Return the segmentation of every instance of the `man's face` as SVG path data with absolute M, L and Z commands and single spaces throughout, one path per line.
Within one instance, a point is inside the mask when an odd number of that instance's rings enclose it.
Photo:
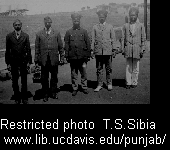
M 130 22 L 136 22 L 137 21 L 137 17 L 138 17 L 136 13 L 135 12 L 131 12 L 129 16 L 130 18 Z
M 99 14 L 99 21 L 102 25 L 106 20 L 106 19 L 105 15 L 101 14 L 100 16 Z
M 14 27 L 14 28 L 16 31 L 20 31 L 22 26 L 23 25 L 19 22 L 15 22 Z
M 46 21 L 44 21 L 45 26 L 48 30 L 51 26 L 52 24 L 52 21 L 50 20 Z
M 71 21 L 73 21 L 73 25 L 75 26 L 79 26 L 80 24 L 80 19 L 79 18 L 75 18 Z

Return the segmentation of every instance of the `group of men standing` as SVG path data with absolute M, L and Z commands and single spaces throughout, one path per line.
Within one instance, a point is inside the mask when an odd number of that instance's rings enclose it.
M 56 99 L 58 98 L 58 93 L 57 89 L 58 77 L 57 78 L 58 70 L 58 64 L 64 62 L 64 57 L 70 63 L 71 71 L 72 88 L 73 88 L 72 96 L 76 95 L 78 91 L 78 71 L 80 71 L 81 77 L 81 84 L 82 90 L 84 94 L 88 94 L 87 79 L 87 62 L 92 58 L 96 59 L 97 76 L 98 86 L 94 91 L 98 92 L 102 89 L 103 85 L 103 67 L 105 64 L 106 74 L 106 78 L 109 92 L 112 88 L 112 60 L 116 55 L 118 51 L 122 53 L 127 60 L 126 75 L 126 82 L 127 80 L 126 88 L 135 87 L 137 86 L 137 83 L 139 71 L 139 61 L 142 57 L 145 49 L 145 43 L 146 39 L 145 30 L 143 24 L 137 21 L 139 12 L 137 8 L 130 8 L 129 15 L 130 21 L 123 26 L 123 34 L 121 42 L 121 47 L 119 50 L 116 46 L 116 39 L 114 29 L 112 25 L 107 23 L 106 20 L 108 12 L 104 10 L 101 10 L 97 12 L 99 19 L 99 23 L 93 26 L 92 33 L 92 43 L 90 41 L 87 31 L 80 26 L 80 20 L 82 16 L 77 13 L 73 13 L 71 16 L 73 23 L 73 27 L 66 31 L 64 38 L 65 46 L 63 46 L 61 36 L 59 31 L 52 28 L 52 21 L 50 17 L 45 17 L 44 20 L 45 28 L 36 34 L 35 47 L 35 57 L 34 61 L 36 65 L 40 65 L 41 67 L 42 90 L 43 90 L 44 97 L 43 101 L 47 102 L 49 97 Z M 7 35 L 6 40 L 6 52 L 5 57 L 6 63 L 8 67 L 12 74 L 12 82 L 15 99 L 16 103 L 20 104 L 22 99 L 23 104 L 28 104 L 28 99 L 26 95 L 27 89 L 27 67 L 29 67 L 32 62 L 31 49 L 30 47 L 29 36 L 21 30 L 22 24 L 20 20 L 16 20 L 13 24 L 15 31 Z M 22 84 L 21 95 L 19 91 L 18 81 L 19 75 L 19 69 L 21 74 L 21 80 Z M 49 84 L 49 71 L 51 74 L 50 87 Z

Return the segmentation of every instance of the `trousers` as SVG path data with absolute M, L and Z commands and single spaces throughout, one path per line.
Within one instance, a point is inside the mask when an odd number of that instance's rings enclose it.
M 111 79 L 112 71 L 112 56 L 110 55 L 107 55 L 103 56 L 96 56 L 96 63 L 97 73 L 97 77 L 98 85 L 101 86 L 103 85 L 103 73 L 104 69 L 103 67 L 105 64 L 106 73 L 106 77 L 107 83 L 108 85 L 112 85 L 112 77 Z
M 81 76 L 81 86 L 83 90 L 87 89 L 87 71 L 86 73 L 87 67 L 87 63 L 86 61 L 82 59 L 83 60 L 79 59 L 81 60 L 70 60 L 71 73 L 71 77 L 72 85 L 73 90 L 77 90 L 78 88 L 78 71 L 80 72 Z
M 55 93 L 57 92 L 58 75 L 58 65 L 56 65 L 52 66 L 51 63 L 49 55 L 47 57 L 47 61 L 45 66 L 41 66 L 41 73 L 42 85 L 42 89 L 44 93 L 43 94 L 47 95 L 49 92 L 50 89 L 50 92 Z M 50 86 L 49 85 L 49 73 L 51 73 Z
M 12 86 L 14 93 L 14 95 L 17 95 L 15 96 L 19 95 L 20 92 L 18 83 L 19 77 L 20 75 L 21 77 L 21 94 L 22 98 L 26 99 L 24 100 L 28 99 L 27 96 L 27 65 L 28 64 L 24 63 L 19 64 L 21 65 L 11 64 L 11 68 L 12 82 Z
M 129 85 L 137 85 L 138 83 L 139 68 L 139 59 L 135 58 L 127 58 L 126 61 L 126 84 Z

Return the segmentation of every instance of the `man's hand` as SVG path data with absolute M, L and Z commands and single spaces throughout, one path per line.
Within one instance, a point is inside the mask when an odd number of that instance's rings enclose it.
M 116 54 L 116 50 L 113 50 L 112 53 L 112 58 L 115 58 Z
M 60 65 L 64 65 L 64 59 L 61 59 L 60 61 Z
M 95 57 L 94 53 L 91 49 L 91 58 L 94 59 Z
M 140 58 L 143 58 L 143 52 L 140 53 Z
M 7 70 L 10 71 L 11 71 L 11 65 L 9 63 L 7 66 Z
M 27 63 L 27 69 L 28 73 L 31 73 L 30 67 L 30 63 Z
M 68 56 L 63 57 L 66 58 L 64 60 L 65 64 L 67 62 L 68 64 L 69 58 L 68 60 Z
M 122 55 L 125 55 L 125 51 L 122 47 L 121 50 Z
M 88 57 L 87 60 L 87 62 L 90 61 L 90 57 Z
M 41 66 L 40 62 L 38 61 L 35 62 L 34 60 L 35 66 Z
M 118 52 L 121 53 L 123 52 L 122 46 L 121 46 L 118 48 Z
M 31 64 L 29 63 L 27 63 L 27 68 L 29 68 Z
M 61 55 L 60 64 L 63 65 L 64 65 L 64 58 L 66 57 L 62 56 Z

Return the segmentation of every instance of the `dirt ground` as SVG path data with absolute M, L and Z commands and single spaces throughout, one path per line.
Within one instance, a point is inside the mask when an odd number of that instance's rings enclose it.
M 94 89 L 96 88 L 97 84 L 96 80 L 97 80 L 96 76 L 95 59 L 91 60 L 88 64 L 87 68 L 89 95 L 84 95 L 81 91 L 74 97 L 72 97 L 71 92 L 71 80 L 70 65 L 68 64 L 59 67 L 59 72 L 58 77 L 59 81 L 58 85 L 60 90 L 58 95 L 59 99 L 55 100 L 56 99 L 49 99 L 49 101 L 44 103 L 41 96 L 42 94 L 40 90 L 42 85 L 35 83 L 33 83 L 32 78 L 32 74 L 28 75 L 28 90 L 31 92 L 32 96 L 30 94 L 29 103 L 32 104 L 150 104 L 150 52 L 146 52 L 144 56 L 140 63 L 140 70 L 138 82 L 139 82 L 137 88 L 133 89 L 124 89 L 125 81 L 125 70 L 126 62 L 122 54 L 118 54 L 113 60 L 113 64 L 112 68 L 113 70 L 112 76 L 113 82 L 113 90 L 109 91 L 104 88 L 98 93 L 94 93 Z M 10 99 L 13 93 L 11 85 L 12 84 L 11 80 L 8 81 L 0 82 L 0 104 L 14 104 L 14 101 Z M 80 80 L 80 74 L 79 76 L 79 82 Z M 105 73 L 104 76 L 105 78 Z
M 73 98 L 70 92 L 71 88 L 71 77 L 70 68 L 69 64 L 64 65 L 59 67 L 59 72 L 58 77 L 59 81 L 58 85 L 60 89 L 59 96 L 59 100 L 50 99 L 45 103 L 42 100 L 41 96 L 42 94 L 40 90 L 42 85 L 33 83 L 32 78 L 32 74 L 28 75 L 28 89 L 31 93 L 29 100 L 30 104 L 150 104 L 150 49 L 149 49 L 140 63 L 139 83 L 137 88 L 128 90 L 124 88 L 125 82 L 125 70 L 126 62 L 122 54 L 118 54 L 114 60 L 113 58 L 113 72 L 112 76 L 113 80 L 113 90 L 109 92 L 104 88 L 98 93 L 94 93 L 94 89 L 96 88 L 97 84 L 96 72 L 95 59 L 91 60 L 88 64 L 87 69 L 89 93 L 88 95 L 84 95 L 82 92 L 78 92 L 78 94 Z M 19 17 L 19 18 L 23 23 L 23 30 L 30 35 L 30 43 L 34 45 L 35 39 L 35 34 L 44 27 L 43 18 L 47 15 L 37 15 L 33 16 Z M 63 38 L 66 31 L 73 26 L 71 21 L 70 14 L 65 15 L 52 15 L 51 17 L 53 21 L 53 27 L 59 30 L 62 38 Z M 0 49 L 5 48 L 5 40 L 6 34 L 13 30 L 12 23 L 17 18 L 13 17 L 0 17 Z M 0 81 L 0 104 L 14 104 L 14 100 L 10 100 L 13 92 L 11 85 L 11 80 L 5 82 Z M 97 15 L 85 15 L 81 20 L 81 26 L 86 29 L 91 37 L 91 31 L 94 24 L 98 23 Z M 115 27 L 119 27 L 123 25 L 125 21 L 125 16 L 117 14 L 118 15 L 108 15 L 107 22 L 111 24 Z M 121 36 L 120 32 L 116 32 L 116 37 L 118 40 Z M 140 22 L 143 22 L 143 14 L 140 14 L 139 17 Z M 148 28 L 148 39 L 150 39 L 150 28 Z M 0 57 L 4 57 L 4 52 L 0 53 Z M 148 22 L 150 22 L 150 15 L 148 15 Z M 80 82 L 80 75 L 79 80 Z

